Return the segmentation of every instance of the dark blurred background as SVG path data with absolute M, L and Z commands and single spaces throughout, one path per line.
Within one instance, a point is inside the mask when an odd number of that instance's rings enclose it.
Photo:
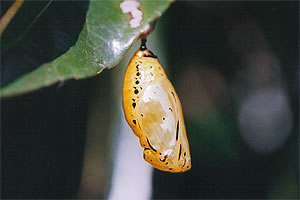
M 192 157 L 192 170 L 186 174 L 171 174 L 155 171 L 153 184 L 154 190 L 153 197 L 158 199 L 171 198 L 215 198 L 255 198 L 259 199 L 272 198 L 299 198 L 299 63 L 299 4 L 295 2 L 201 2 L 189 1 L 176 3 L 168 11 L 166 17 L 169 23 L 167 36 L 168 42 L 168 55 L 172 80 L 175 84 L 183 105 L 187 130 L 190 141 Z
M 155 170 L 153 178 L 153 199 L 200 199 L 205 198 L 222 199 L 226 198 L 293 199 L 299 198 L 299 2 L 228 2 L 180 1 L 174 3 L 157 23 L 165 26 L 163 40 L 167 54 L 168 72 L 182 103 L 192 157 L 192 170 L 182 174 L 173 174 Z M 99 97 L 104 107 L 97 113 L 99 137 L 105 147 L 108 142 L 107 129 L 109 129 L 111 111 L 107 105 L 114 106 L 110 100 L 112 96 L 113 69 L 102 73 L 96 77 L 79 81 L 69 81 L 25 95 L 1 100 L 1 198 L 53 198 L 58 199 L 77 198 L 81 187 L 85 182 L 81 180 L 86 143 L 88 126 L 95 95 Z M 93 190 L 98 190 L 98 198 L 104 198 L 109 184 L 108 178 L 104 174 L 101 183 L 90 183 L 98 186 Z M 93 170 L 109 168 L 108 155 L 103 154 L 102 161 Z M 50 49 L 51 55 L 57 57 L 57 51 Z M 39 63 L 47 60 L 38 57 Z

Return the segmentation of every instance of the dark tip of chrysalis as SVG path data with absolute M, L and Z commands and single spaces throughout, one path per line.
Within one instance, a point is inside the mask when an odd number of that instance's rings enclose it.
M 147 49 L 146 44 L 146 40 L 147 42 L 146 38 L 142 38 L 141 41 L 141 45 L 140 50 L 143 51 L 143 56 L 146 57 L 150 57 L 157 58 L 157 56 L 153 54 L 150 50 Z
M 147 42 L 146 38 L 142 38 L 141 41 L 141 45 L 140 50 L 142 50 L 142 51 L 147 49 L 146 44 L 146 40 Z

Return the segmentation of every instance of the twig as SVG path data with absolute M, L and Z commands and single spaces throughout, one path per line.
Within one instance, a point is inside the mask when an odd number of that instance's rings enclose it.
M 2 34 L 6 28 L 7 26 L 16 14 L 24 2 L 24 0 L 15 0 L 15 1 L 11 6 L 6 12 L 0 20 L 0 36 L 1 38 Z

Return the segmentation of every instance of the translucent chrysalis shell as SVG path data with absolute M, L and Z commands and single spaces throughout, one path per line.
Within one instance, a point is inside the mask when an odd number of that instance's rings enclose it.
M 136 136 L 139 137 L 140 143 L 144 150 L 143 156 L 146 161 L 156 168 L 160 170 L 172 172 L 183 172 L 191 169 L 191 158 L 182 110 L 180 101 L 173 86 L 169 80 L 157 57 L 151 51 L 147 49 L 143 41 L 141 47 L 132 58 L 127 68 L 124 79 L 123 88 L 123 107 L 126 119 Z

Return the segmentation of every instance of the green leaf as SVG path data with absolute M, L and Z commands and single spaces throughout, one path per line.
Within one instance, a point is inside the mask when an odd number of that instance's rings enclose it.
M 150 27 L 150 23 L 162 15 L 162 13 L 166 10 L 173 0 L 161 0 L 157 1 L 151 0 L 140 0 L 141 5 L 140 9 L 143 13 L 143 20 L 141 25 L 136 28 L 129 28 L 130 15 L 122 13 L 120 6 L 121 0 L 91 0 L 85 24 L 75 45 L 68 50 L 65 54 L 50 62 L 42 65 L 33 71 L 28 73 L 0 89 L 0 97 L 6 97 L 13 96 L 38 89 L 42 87 L 49 86 L 57 82 L 74 78 L 79 79 L 90 77 L 100 73 L 106 68 L 110 68 L 116 66 L 133 43 L 144 32 Z

